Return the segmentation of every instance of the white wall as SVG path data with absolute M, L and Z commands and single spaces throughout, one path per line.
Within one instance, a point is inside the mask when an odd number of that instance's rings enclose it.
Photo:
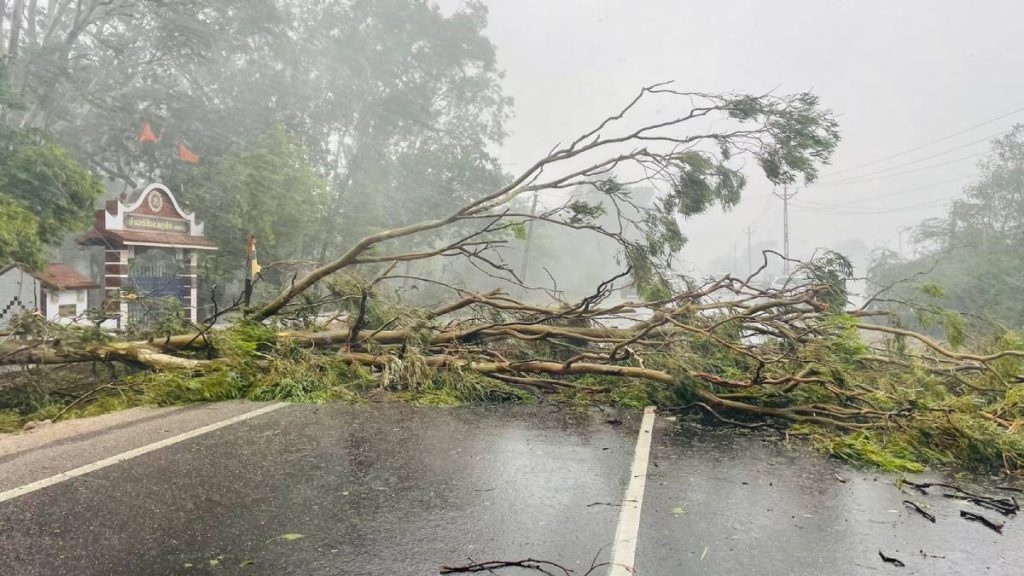
M 70 323 L 75 320 L 81 319 L 81 317 L 88 308 L 87 290 L 67 290 L 63 291 L 47 291 L 47 301 L 46 305 L 47 313 L 47 318 L 52 321 L 63 323 Z M 70 317 L 62 317 L 60 314 L 60 305 L 75 306 L 75 313 Z
M 10 320 L 15 316 L 27 310 L 37 310 L 39 306 L 39 285 L 36 279 L 16 266 L 11 268 L 6 272 L 0 275 L 0 329 L 5 329 L 9 327 Z

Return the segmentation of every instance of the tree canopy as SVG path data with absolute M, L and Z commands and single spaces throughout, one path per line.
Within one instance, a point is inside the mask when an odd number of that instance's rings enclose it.
M 102 184 L 78 163 L 65 149 L 37 131 L 0 125 L 0 265 L 15 261 L 38 267 L 45 258 L 45 245 L 60 245 L 67 233 L 83 229 L 91 222 L 95 202 L 103 193 Z M 0 108 L 5 113 L 17 109 L 16 103 L 8 98 L 4 98 Z
M 327 3 L 285 0 L 189 0 L 174 2 L 84 0 L 80 2 L 33 3 L 25 19 L 9 18 L 8 28 L 23 30 L 7 40 L 13 87 L 27 105 L 8 114 L 8 122 L 52 133 L 83 163 L 128 190 L 158 178 L 177 190 L 182 183 L 195 181 L 192 166 L 179 160 L 179 144 L 224 171 L 224 158 L 241 159 L 261 136 L 278 127 L 289 134 L 322 185 L 324 199 L 315 203 L 316 213 L 296 206 L 319 241 L 302 243 L 302 254 L 294 254 L 294 246 L 282 246 L 279 252 L 319 260 L 371 230 L 410 222 L 425 214 L 437 214 L 499 184 L 502 173 L 491 151 L 502 139 L 510 101 L 502 95 L 494 48 L 483 34 L 487 11 L 480 2 L 467 2 L 449 16 L 428 0 L 362 0 Z M 142 124 L 150 125 L 156 142 L 139 143 Z M 248 232 L 248 225 L 230 229 L 234 244 Z M 265 236 L 260 245 L 270 249 L 275 238 Z
M 943 308 L 963 312 L 975 326 L 994 322 L 1015 328 L 1024 327 L 1024 302 L 1018 297 L 1024 285 L 1024 253 L 1020 248 L 1024 239 L 1024 125 L 1017 125 L 1007 133 L 993 140 L 990 154 L 979 163 L 981 173 L 977 180 L 965 187 L 963 197 L 954 201 L 945 216 L 924 221 L 914 231 L 913 237 L 917 250 L 915 257 L 904 259 L 891 252 L 877 254 L 870 270 L 870 280 L 881 289 L 902 279 L 910 280 L 887 291 L 883 299 L 911 302 L 928 309 Z
M 314 172 L 303 150 L 294 137 L 278 125 L 249 143 L 222 157 L 207 162 L 185 177 L 184 194 L 192 207 L 202 214 L 206 224 L 207 236 L 218 244 L 219 249 L 208 262 L 211 282 L 221 282 L 241 279 L 243 264 L 246 258 L 246 234 L 253 234 L 259 239 L 258 256 L 264 264 L 277 261 L 298 260 L 311 252 L 311 247 L 317 246 L 317 230 L 313 225 L 323 208 L 325 191 L 323 182 Z

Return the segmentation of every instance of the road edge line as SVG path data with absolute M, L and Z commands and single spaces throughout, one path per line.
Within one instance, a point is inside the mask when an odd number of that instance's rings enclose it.
M 634 563 L 640 524 L 642 503 L 645 487 L 656 413 L 654 407 L 647 407 L 644 412 L 636 445 L 628 484 L 622 502 L 611 556 L 609 576 L 631 576 L 635 574 Z
M 275 403 L 270 405 L 217 422 L 149 444 L 130 450 L 27 484 L 0 493 L 0 503 L 8 501 L 39 490 L 137 457 L 234 424 L 246 420 L 256 417 L 289 405 L 288 403 Z

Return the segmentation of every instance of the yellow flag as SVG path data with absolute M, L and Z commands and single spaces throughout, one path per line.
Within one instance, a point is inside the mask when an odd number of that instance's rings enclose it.
M 255 280 L 262 269 L 257 260 L 256 248 L 255 244 L 256 240 L 254 235 L 250 234 L 247 239 L 247 258 L 249 265 L 249 280 Z

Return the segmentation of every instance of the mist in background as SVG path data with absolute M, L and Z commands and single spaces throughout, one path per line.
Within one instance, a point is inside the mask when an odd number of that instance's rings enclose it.
M 514 115 L 507 125 L 510 135 L 497 154 L 508 173 L 521 170 L 556 144 L 595 124 L 631 98 L 640 86 L 674 79 L 682 90 L 790 93 L 810 89 L 839 115 L 843 140 L 830 167 L 823 169 L 819 184 L 801 188 L 791 203 L 791 255 L 804 259 L 823 246 L 845 251 L 862 274 L 872 249 L 911 250 L 906 228 L 940 214 L 978 172 L 975 164 L 988 149 L 988 141 L 1024 118 L 1024 77 L 1017 73 L 1024 65 L 1024 53 L 1017 47 L 1024 6 L 1016 2 L 884 1 L 690 2 L 651 0 L 625 3 L 608 0 L 490 0 L 486 34 L 496 46 L 506 94 L 514 99 Z M 680 256 L 679 270 L 696 275 L 747 271 L 748 236 L 756 261 L 762 248 L 782 249 L 782 202 L 772 195 L 772 187 L 750 166 L 751 181 L 741 203 L 727 214 L 714 210 L 684 223 L 689 243 Z M 444 0 L 439 4 L 447 13 L 459 8 L 459 0 Z

